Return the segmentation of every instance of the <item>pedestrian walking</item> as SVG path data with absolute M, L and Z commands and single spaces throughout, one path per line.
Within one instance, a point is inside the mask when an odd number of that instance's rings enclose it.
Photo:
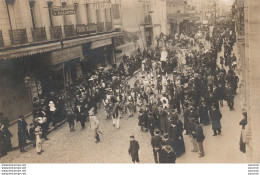
M 162 137 L 160 136 L 160 132 L 157 128 L 155 131 L 155 135 L 153 137 L 152 136 L 151 143 L 153 150 L 154 159 L 155 163 L 158 163 L 159 162 L 158 157 L 159 159 L 159 151 L 161 148 L 162 141 Z
M 35 139 L 36 147 L 36 151 L 39 156 L 43 151 L 42 148 L 42 143 L 43 143 L 41 139 L 42 134 L 42 130 L 40 126 L 37 126 L 35 129 L 35 137 L 36 141 Z
M 100 142 L 99 131 L 99 123 L 94 113 L 94 108 L 91 108 L 89 112 L 90 122 L 90 126 L 91 128 L 94 132 L 95 142 L 98 143 Z
M 28 125 L 26 121 L 25 120 L 23 115 L 21 115 L 19 116 L 18 125 L 18 136 L 19 144 L 20 152 L 25 152 L 26 140 L 28 137 L 28 132 L 27 127 Z
M 196 124 L 195 128 L 195 132 L 198 145 L 199 149 L 199 155 L 200 153 L 199 157 L 204 157 L 205 153 L 204 155 L 204 151 L 203 142 L 205 138 L 203 131 L 202 125 L 200 124 L 198 120 L 196 121 L 195 122 L 195 126 Z
M 212 129 L 214 133 L 213 136 L 215 136 L 221 133 L 221 123 L 220 121 L 222 117 L 221 111 L 220 113 L 219 109 L 217 109 L 215 105 L 212 105 L 210 112 L 210 116 L 212 123 Z
M 239 125 L 243 126 L 242 127 L 240 139 L 239 143 L 240 149 L 241 152 L 246 153 L 246 145 L 244 141 L 242 140 L 244 139 L 243 136 L 245 132 L 245 127 L 247 124 L 247 112 L 243 112 L 243 118 L 239 123 Z
M 139 156 L 138 151 L 139 153 L 139 147 L 140 149 L 138 141 L 136 141 L 134 135 L 131 135 L 130 138 L 130 145 L 128 151 L 129 155 L 132 157 L 132 162 L 135 163 L 139 163 Z
M 74 128 L 75 124 L 74 119 L 75 119 L 72 109 L 68 108 L 66 111 L 67 121 L 69 124 L 70 131 L 73 132 L 76 130 Z

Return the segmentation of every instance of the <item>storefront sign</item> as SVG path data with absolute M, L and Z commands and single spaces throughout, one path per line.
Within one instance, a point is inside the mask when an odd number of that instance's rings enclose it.
M 111 8 L 112 4 L 111 6 L 111 3 L 107 3 L 106 2 L 102 3 L 99 3 L 93 4 L 93 9 L 104 9 Z
M 75 10 L 74 6 L 67 6 L 63 7 L 54 7 L 52 8 L 52 12 L 53 16 L 56 16 L 69 15 L 75 14 Z
M 91 48 L 91 49 L 95 49 L 101 47 L 112 44 L 112 42 L 111 38 L 107 39 L 101 40 L 93 42 L 92 41 Z
M 51 55 L 51 62 L 53 65 L 67 61 L 78 58 L 83 58 L 83 54 L 81 45 L 76 47 L 68 48 L 61 50 L 52 52 Z

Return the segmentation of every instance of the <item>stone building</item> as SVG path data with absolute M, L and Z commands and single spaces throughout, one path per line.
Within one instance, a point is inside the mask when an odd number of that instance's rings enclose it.
M 248 119 L 248 123 L 244 130 L 242 130 L 243 134 L 243 139 L 246 144 L 246 162 L 251 163 L 259 163 L 260 157 L 260 134 L 259 129 L 260 123 L 260 119 L 259 115 L 260 111 L 260 77 L 259 79 L 260 71 L 259 51 L 260 45 L 260 37 L 259 33 L 260 29 L 260 19 L 259 15 L 255 15 L 260 11 L 260 2 L 257 0 L 236 0 L 233 6 L 233 15 L 235 15 L 237 38 L 238 50 L 239 54 L 240 74 L 241 92 L 240 101 L 240 105 L 243 110 L 247 112 Z M 241 116 L 242 119 L 242 113 Z
M 122 37 L 122 27 L 113 25 L 114 20 L 117 22 L 121 20 L 120 7 L 115 1 L 99 0 L 100 1 L 92 0 L 0 0 L 0 7 L 0 91 L 1 95 L 0 104 L 0 109 L 10 120 L 14 120 L 19 114 L 25 114 L 31 111 L 31 101 L 33 97 L 37 97 L 42 93 L 48 93 L 52 91 L 58 91 L 64 88 L 64 84 L 71 84 L 97 67 L 111 64 L 117 61 L 114 53 L 116 44 L 118 46 L 118 37 Z

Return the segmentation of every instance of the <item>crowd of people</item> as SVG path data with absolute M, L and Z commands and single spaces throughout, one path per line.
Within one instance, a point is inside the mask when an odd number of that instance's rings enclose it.
M 231 63 L 237 60 L 231 55 L 234 44 L 236 40 L 235 35 L 234 22 L 222 22 L 215 25 L 211 37 L 209 27 L 200 27 L 193 31 L 203 34 L 202 39 L 194 38 L 194 40 L 189 39 L 190 36 L 196 37 L 196 33 L 189 36 L 183 34 L 175 36 L 174 44 L 182 43 L 177 50 L 183 50 L 179 53 L 172 49 L 166 49 L 168 54 L 166 61 L 159 61 L 160 55 L 154 53 L 152 57 L 146 57 L 142 62 L 142 71 L 139 79 L 136 79 L 132 92 L 128 94 L 129 104 L 133 103 L 128 108 L 130 118 L 135 110 L 139 118 L 139 125 L 142 132 L 150 131 L 152 139 L 151 144 L 153 149 L 155 163 L 174 163 L 176 158 L 180 157 L 185 151 L 185 146 L 183 138 L 183 133 L 185 130 L 185 135 L 190 135 L 193 148 L 192 152 L 199 152 L 199 158 L 205 155 L 203 147 L 203 142 L 205 138 L 203 131 L 203 126 L 211 124 L 214 137 L 222 133 L 221 120 L 222 116 L 220 109 L 223 105 L 223 100 L 227 101 L 230 111 L 234 111 L 234 98 L 238 85 L 239 78 L 235 73 L 235 66 Z M 224 56 L 228 63 L 224 65 L 219 66 L 217 62 L 218 58 L 218 54 L 224 47 Z M 206 50 L 205 44 L 210 44 L 210 48 Z M 185 38 L 189 42 L 182 42 Z M 137 107 L 131 110 L 131 106 Z
M 37 154 L 42 154 L 42 139 L 48 140 L 47 135 L 50 127 L 57 127 L 57 124 L 66 119 L 69 124 L 70 131 L 74 132 L 75 120 L 79 122 L 82 130 L 86 128 L 85 122 L 90 122 L 96 143 L 100 142 L 99 122 L 95 116 L 100 108 L 104 107 L 106 114 L 105 119 L 112 120 L 113 127 L 120 129 L 120 119 L 125 116 L 138 118 L 141 132 L 149 132 L 151 136 L 151 142 L 155 163 L 175 163 L 176 159 L 186 152 L 183 134 L 189 135 L 193 146 L 192 152 L 199 152 L 199 158 L 204 156 L 203 142 L 205 138 L 203 131 L 203 125 L 212 125 L 213 137 L 222 133 L 221 120 L 222 116 L 220 109 L 223 105 L 223 100 L 226 100 L 230 110 L 234 110 L 234 99 L 238 85 L 239 77 L 235 74 L 236 62 L 236 56 L 231 53 L 236 40 L 235 25 L 232 21 L 215 23 L 212 35 L 209 26 L 194 25 L 191 31 L 170 37 L 160 46 L 142 51 L 138 48 L 136 56 L 123 56 L 123 62 L 119 65 L 114 64 L 107 70 L 101 67 L 88 76 L 67 87 L 66 98 L 53 92 L 33 100 L 33 121 L 29 124 L 30 130 L 23 116 L 19 116 L 18 125 L 19 150 L 24 153 L 27 140 L 33 141 Z M 11 150 L 11 139 L 12 135 L 8 129 L 8 125 L 2 122 L 0 126 L 0 143 L 1 153 L 5 154 Z M 138 151 L 140 146 L 132 134 L 129 151 L 133 162 L 139 162 Z M 133 86 L 128 84 L 127 77 L 134 76 L 134 72 L 141 69 L 139 75 L 135 75 L 135 81 Z M 219 53 L 224 47 L 224 58 L 220 57 L 220 67 L 217 62 Z M 205 49 L 206 44 L 210 45 L 209 49 Z

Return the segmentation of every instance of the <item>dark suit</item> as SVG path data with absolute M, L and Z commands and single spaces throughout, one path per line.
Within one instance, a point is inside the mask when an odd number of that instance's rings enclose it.
M 156 135 L 152 137 L 151 144 L 153 148 L 153 151 L 155 163 L 158 163 L 158 150 L 161 148 L 162 140 L 161 136 L 157 135 Z
M 82 128 L 82 129 L 85 128 L 86 117 L 87 113 L 85 108 L 81 106 L 80 108 L 76 107 L 75 110 L 75 114 L 77 118 L 77 121 L 80 121 Z
M 131 156 L 132 158 L 132 162 L 135 162 L 133 163 L 138 162 L 139 162 L 139 158 L 138 153 L 139 149 L 139 145 L 138 141 L 134 140 L 135 141 L 130 141 L 130 146 L 128 150 L 128 152 Z
M 27 122 L 23 119 L 19 120 L 18 121 L 18 135 L 19 145 L 20 151 L 24 151 L 24 147 L 26 146 L 26 140 L 28 136 L 27 126 L 28 126 Z

